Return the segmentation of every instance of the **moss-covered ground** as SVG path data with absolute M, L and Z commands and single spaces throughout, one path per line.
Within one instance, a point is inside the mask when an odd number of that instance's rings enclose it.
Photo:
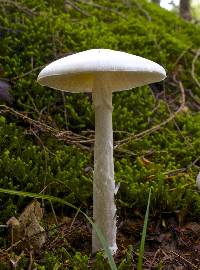
M 150 59 L 164 66 L 168 75 L 167 79 L 162 83 L 113 94 L 113 116 L 115 151 L 115 178 L 120 187 L 116 200 L 118 211 L 118 241 L 120 252 L 116 260 L 120 269 L 133 269 L 137 259 L 137 252 L 150 186 L 152 191 L 148 233 L 146 244 L 146 269 L 178 269 L 172 267 L 186 267 L 181 269 L 200 269 L 200 263 L 195 256 L 200 250 L 197 231 L 200 213 L 200 197 L 195 182 L 200 166 L 200 63 L 199 59 L 200 26 L 180 20 L 177 15 L 141 0 L 106 1 L 102 0 L 92 2 L 83 0 L 70 1 L 32 0 L 4 1 L 0 0 L 0 78 L 11 86 L 12 103 L 8 104 L 1 99 L 0 113 L 0 187 L 4 188 L 52 195 L 62 198 L 79 207 L 90 216 L 92 215 L 92 180 L 93 160 L 94 114 L 91 102 L 91 95 L 64 93 L 40 86 L 36 81 L 38 73 L 45 65 L 62 56 L 92 48 L 107 48 L 124 51 Z M 90 253 L 91 230 L 88 224 L 71 209 L 58 204 L 52 204 L 40 201 L 45 211 L 43 225 L 47 233 L 47 239 L 39 254 L 28 247 L 22 249 L 9 238 L 9 227 L 0 227 L 0 269 L 108 269 L 99 253 L 94 259 Z M 31 200 L 27 198 L 0 194 L 0 224 L 5 224 L 13 216 L 18 217 Z M 191 254 L 181 259 L 177 255 L 179 250 Z

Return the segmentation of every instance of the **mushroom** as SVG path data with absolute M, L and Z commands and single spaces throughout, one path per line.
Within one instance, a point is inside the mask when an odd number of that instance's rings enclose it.
M 159 65 L 151 61 L 138 56 L 133 55 L 123 52 L 106 49 L 91 49 L 62 58 L 53 62 L 44 68 L 40 73 L 37 80 L 42 85 L 51 87 L 59 90 L 73 92 L 92 92 L 94 111 L 95 109 L 95 135 L 94 158 L 93 202 L 93 220 L 102 233 L 107 242 L 109 248 L 113 254 L 117 251 L 116 236 L 116 208 L 114 196 L 115 190 L 113 152 L 112 110 L 112 92 L 127 90 L 136 87 L 156 82 L 163 80 L 166 76 L 165 70 Z M 94 253 L 101 249 L 102 246 L 94 229 L 92 235 L 92 252 Z

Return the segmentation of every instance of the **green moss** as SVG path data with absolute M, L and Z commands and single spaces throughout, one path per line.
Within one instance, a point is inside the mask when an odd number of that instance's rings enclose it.
M 47 188 L 47 192 L 62 197 L 75 204 L 79 202 L 86 203 L 92 191 L 91 177 L 90 173 L 85 172 L 86 167 L 91 164 L 91 159 L 90 155 L 74 146 L 68 146 L 61 142 L 60 143 L 51 138 L 41 138 L 45 145 L 38 145 L 38 143 L 35 139 L 23 134 L 24 129 L 17 126 L 13 123 L 5 121 L 5 117 L 1 117 L 0 126 L 1 149 L 0 160 L 0 183 L 1 187 L 12 189 L 16 189 L 34 192 L 39 192 Z M 3 208 L 1 216 L 5 223 L 7 217 L 18 213 L 15 205 L 14 209 L 7 201 L 7 195 L 1 195 L 1 204 Z M 24 199 L 20 198 L 16 198 L 15 202 L 19 209 L 24 205 Z
M 69 6 L 64 7 L 63 1 L 31 0 L 19 0 L 24 9 L 1 5 L 0 25 L 5 28 L 0 28 L 0 58 L 3 76 L 12 80 L 13 109 L 21 111 L 32 118 L 46 123 L 61 130 L 67 128 L 78 133 L 84 130 L 94 130 L 94 114 L 91 103 L 91 95 L 65 93 L 63 98 L 61 93 L 45 87 L 41 87 L 36 81 L 37 76 L 42 66 L 64 55 L 92 48 L 107 48 L 124 51 L 148 58 L 161 64 L 167 69 L 169 77 L 164 86 L 166 93 L 178 99 L 169 108 L 165 100 L 156 100 L 149 88 L 145 87 L 113 95 L 114 110 L 113 115 L 114 131 L 124 131 L 136 134 L 164 121 L 169 115 L 169 109 L 178 109 L 179 99 L 178 89 L 171 78 L 173 73 L 179 69 L 178 77 L 182 80 L 184 87 L 192 90 L 197 97 L 200 93 L 191 75 L 191 67 L 195 52 L 200 43 L 200 26 L 184 22 L 173 14 L 145 1 L 141 1 L 142 9 L 138 8 L 135 1 L 130 1 L 131 7 L 120 1 L 98 1 L 98 7 L 76 1 L 79 10 Z M 199 156 L 200 115 L 191 104 L 191 98 L 187 96 L 189 111 L 181 114 L 161 129 L 137 140 L 133 139 L 123 146 L 123 152 L 115 152 L 115 159 L 116 181 L 121 183 L 121 188 L 116 199 L 119 207 L 137 208 L 141 213 L 145 210 L 149 187 L 153 186 L 151 207 L 153 212 L 174 211 L 187 208 L 188 214 L 188 219 L 198 219 L 200 212 L 199 197 L 195 187 L 195 179 L 199 163 L 192 164 Z M 70 145 L 42 132 L 33 126 L 25 123 L 22 119 L 7 114 L 0 117 L 0 187 L 35 192 L 40 192 L 47 187 L 46 192 L 55 196 L 61 197 L 77 205 L 83 204 L 85 208 L 89 208 L 92 197 L 92 171 L 87 172 L 87 167 L 93 167 L 92 154 L 77 147 Z M 6 195 L 1 195 L 1 221 L 5 222 L 9 217 L 18 213 L 28 202 L 22 198 L 12 198 Z M 170 172 L 182 168 L 190 168 L 186 171 L 170 176 Z M 115 133 L 115 139 L 120 140 L 126 137 L 126 133 Z M 197 60 L 195 67 L 196 75 L 199 79 L 200 64 Z M 149 160 L 149 165 L 142 161 L 143 157 Z M 179 59 L 178 66 L 174 64 Z

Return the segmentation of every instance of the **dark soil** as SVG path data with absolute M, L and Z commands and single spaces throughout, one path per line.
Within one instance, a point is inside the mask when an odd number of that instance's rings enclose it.
M 192 222 L 179 226 L 178 223 L 174 217 L 165 220 L 153 221 L 149 222 L 145 248 L 145 254 L 144 258 L 143 269 L 160 269 L 167 270 L 200 269 L 200 223 Z M 40 261 L 45 251 L 51 251 L 55 252 L 59 247 L 65 247 L 69 253 L 74 253 L 78 251 L 89 256 L 91 249 L 91 226 L 87 223 L 81 217 L 71 218 L 66 217 L 59 220 L 59 224 L 52 229 L 52 227 L 46 230 L 47 236 L 47 241 L 38 255 L 37 252 L 32 251 L 32 260 Z M 136 269 L 137 260 L 143 221 L 140 219 L 136 220 L 126 219 L 118 221 L 118 231 L 117 242 L 119 250 L 115 256 L 115 260 L 117 264 L 120 263 L 127 253 L 128 246 L 133 245 L 132 258 L 132 269 Z M 10 257 L 10 253 L 14 251 L 19 254 L 18 245 L 17 243 L 11 248 L 6 251 L 1 250 L 0 256 L 0 260 L 9 263 Z M 27 253 L 27 257 L 30 257 L 30 250 L 27 249 L 22 252 Z M 91 256 L 91 265 L 93 259 Z M 87 269 L 91 269 L 89 265 Z

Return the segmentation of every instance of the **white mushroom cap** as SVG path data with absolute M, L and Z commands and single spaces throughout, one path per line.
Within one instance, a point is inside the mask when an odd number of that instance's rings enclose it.
M 61 90 L 72 92 L 91 92 L 93 87 L 93 83 L 96 76 L 101 74 L 105 83 L 106 88 L 112 91 L 118 91 L 127 90 L 136 87 L 160 81 L 166 77 L 166 72 L 161 66 L 154 62 L 141 57 L 123 52 L 106 49 L 91 49 L 62 58 L 53 62 L 44 68 L 40 73 L 37 80 L 42 85 Z

